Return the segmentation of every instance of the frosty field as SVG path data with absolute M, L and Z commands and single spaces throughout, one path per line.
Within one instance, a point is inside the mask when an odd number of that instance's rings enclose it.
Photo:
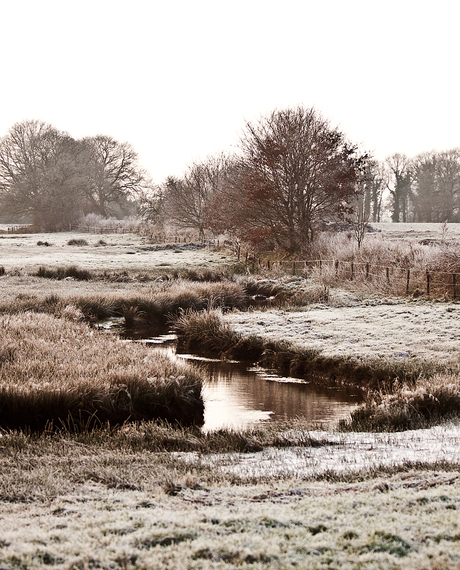
M 245 313 L 233 312 L 226 315 L 225 319 L 238 332 L 246 336 L 253 334 L 267 338 L 287 340 L 301 346 L 318 349 L 328 355 L 349 357 L 361 360 L 372 358 L 403 360 L 409 359 L 430 360 L 458 363 L 458 346 L 460 339 L 460 305 L 449 303 L 435 303 L 423 301 L 360 299 L 353 295 L 337 295 L 336 303 L 341 306 L 312 306 L 301 311 L 271 310 Z
M 135 234 L 90 234 L 74 232 L 65 233 L 4 235 L 0 235 L 0 263 L 8 271 L 35 271 L 41 266 L 63 266 L 72 264 L 84 269 L 96 271 L 128 271 L 136 272 L 162 270 L 184 267 L 211 267 L 216 263 L 224 263 L 233 259 L 224 253 L 186 247 L 190 244 L 171 244 L 166 248 L 158 248 L 148 243 L 146 239 Z M 87 241 L 88 245 L 76 246 L 67 244 L 71 239 L 82 239 Z M 40 242 L 47 245 L 36 245 Z
M 346 433 L 302 430 L 301 425 L 279 432 L 287 447 L 271 447 L 245 453 L 161 452 L 147 449 L 141 430 L 131 429 L 129 441 L 103 436 L 100 441 L 70 433 L 33 439 L 23 434 L 0 433 L 0 568 L 115 569 L 306 568 L 460 570 L 460 428 L 457 420 L 434 428 L 396 433 Z M 405 299 L 344 287 L 330 287 L 328 302 L 317 302 L 301 307 L 280 307 L 225 314 L 225 318 L 239 333 L 289 341 L 296 345 L 315 348 L 328 355 L 365 361 L 369 359 L 428 362 L 457 371 L 459 365 L 460 305 L 456 302 L 423 298 Z M 230 252 L 175 247 L 159 249 L 136 235 L 64 234 L 0 235 L 0 263 L 7 273 L 0 277 L 0 293 L 5 304 L 21 297 L 153 294 L 155 281 L 142 281 L 136 274 L 149 273 L 154 277 L 181 267 L 217 268 L 235 261 Z M 128 279 L 100 281 L 54 280 L 31 276 L 40 266 L 55 267 L 73 265 L 96 272 L 127 272 Z M 409 228 L 379 225 L 389 240 L 412 239 L 440 239 L 443 229 L 438 225 Z M 453 223 L 444 237 L 455 242 L 460 235 Z M 70 238 L 86 238 L 88 246 L 68 246 Z M 195 444 L 197 438 L 189 433 L 189 441 Z

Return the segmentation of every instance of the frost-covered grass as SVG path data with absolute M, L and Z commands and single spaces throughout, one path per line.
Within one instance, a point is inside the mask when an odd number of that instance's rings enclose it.
M 211 268 L 234 263 L 235 259 L 230 253 L 194 247 L 190 244 L 169 244 L 158 246 L 149 243 L 147 239 L 135 234 L 83 234 L 76 232 L 63 232 L 65 233 L 0 235 L 0 254 L 1 262 L 7 273 L 21 272 L 26 273 L 37 271 L 40 267 L 53 268 L 60 266 L 74 265 L 80 268 L 97 272 L 107 271 L 124 272 L 144 272 L 160 274 L 175 268 Z M 68 245 L 73 240 L 85 240 L 89 245 Z
M 342 429 L 367 430 L 390 430 L 412 429 L 437 423 L 460 414 L 460 361 L 458 353 L 458 343 L 460 338 L 459 305 L 451 303 L 431 303 L 424 301 L 362 301 L 348 297 L 349 306 L 334 307 L 320 306 L 297 312 L 275 310 L 247 313 L 229 313 L 223 316 L 224 322 L 243 338 L 257 337 L 263 339 L 264 343 L 288 341 L 294 346 L 292 352 L 317 352 L 314 361 L 323 361 L 334 379 L 343 375 L 351 385 L 357 385 L 367 392 L 367 403 L 352 414 L 351 421 L 342 421 Z M 302 367 L 305 377 L 315 381 L 316 367 Z
M 38 430 L 67 427 L 79 431 L 108 423 L 119 424 L 127 421 L 159 419 L 186 424 L 203 422 L 203 401 L 201 395 L 201 380 L 197 371 L 186 363 L 172 360 L 166 356 L 139 345 L 128 345 L 122 341 L 90 329 L 85 325 L 43 314 L 24 313 L 0 317 L 0 428 Z M 67 312 L 74 314 L 76 309 L 69 307 Z
M 92 321 L 114 317 L 124 317 L 127 324 L 131 326 L 147 324 L 156 325 L 165 325 L 174 314 L 186 309 L 203 310 L 211 307 L 234 308 L 246 308 L 249 300 L 243 286 L 227 280 L 221 283 L 203 282 L 192 282 L 180 279 L 172 281 L 158 281 L 145 286 L 107 287 L 103 284 L 98 288 L 91 281 L 82 287 L 60 286 L 61 281 L 54 282 L 48 289 L 30 277 L 22 286 L 9 294 L 5 290 L 5 295 L 0 303 L 0 314 L 13 314 L 25 311 L 47 313 L 60 317 L 67 317 L 69 305 L 79 312 L 80 318 Z M 2 285 L 11 284 L 11 280 L 5 280 Z M 2 282 L 0 277 L 0 291 Z
M 313 432 L 294 426 L 273 432 L 199 434 L 195 431 L 145 423 L 125 425 L 116 430 L 52 434 L 3 433 L 0 442 L 0 567 L 83 569 L 88 568 L 344 568 L 446 570 L 460 567 L 460 533 L 457 513 L 460 508 L 460 437 L 457 425 L 392 434 Z M 24 367 L 23 382 L 31 377 L 30 370 L 52 370 L 59 377 L 59 363 L 71 363 L 72 378 L 80 374 L 82 357 L 103 367 L 110 352 L 95 331 L 85 356 L 66 350 L 69 333 L 76 344 L 92 332 L 79 322 L 84 311 L 77 300 L 112 311 L 115 303 L 133 299 L 128 311 L 139 305 L 141 299 L 192 297 L 198 290 L 189 282 L 151 282 L 152 268 L 168 278 L 175 269 L 200 272 L 227 262 L 227 253 L 178 250 L 155 250 L 136 236 L 102 236 L 85 235 L 89 246 L 67 246 L 70 234 L 36 236 L 5 236 L 0 245 L 6 275 L 0 278 L 1 302 L 13 312 L 42 303 L 49 314 L 2 316 L 2 322 L 23 322 L 4 351 L 1 372 L 16 362 Z M 256 334 L 270 342 L 288 341 L 303 349 L 364 364 L 372 358 L 398 366 L 427 364 L 431 371 L 450 369 L 451 374 L 436 374 L 420 379 L 412 391 L 403 385 L 392 394 L 376 393 L 375 409 L 412 407 L 415 398 L 430 406 L 440 395 L 433 389 L 457 391 L 457 304 L 389 300 L 376 299 L 377 284 L 351 283 L 287 277 L 280 272 L 256 279 L 250 287 L 238 280 L 244 294 L 286 298 L 297 291 L 296 302 L 305 305 L 299 310 L 272 309 L 224 316 L 244 337 Z M 396 243 L 402 237 L 385 235 L 396 244 L 393 249 L 378 235 L 372 249 L 375 260 L 390 261 L 400 247 L 400 255 L 413 254 L 416 262 L 436 261 L 436 247 L 419 245 L 417 234 L 409 235 L 412 245 Z M 41 266 L 54 269 L 71 265 L 90 271 L 119 273 L 119 279 L 101 281 L 51 280 L 29 275 Z M 152 357 L 150 349 L 130 345 L 128 356 L 122 342 L 109 339 L 118 345 L 113 367 L 104 369 L 109 377 L 146 363 L 142 359 Z M 44 318 L 57 325 L 52 345 L 26 327 Z M 213 307 L 221 282 L 210 293 L 206 304 Z M 352 252 L 352 241 L 344 248 L 342 235 L 343 259 Z M 149 282 L 138 277 L 138 272 L 149 272 Z M 53 245 L 37 246 L 39 240 Z M 24 357 L 29 346 L 31 358 Z
M 331 305 L 312 305 L 301 310 L 276 310 L 225 313 L 224 319 L 237 332 L 244 336 L 256 335 L 267 339 L 288 341 L 302 347 L 319 350 L 327 356 L 349 357 L 361 361 L 373 358 L 398 361 L 431 361 L 441 364 L 449 364 L 456 367 L 459 362 L 457 350 L 460 337 L 460 305 L 456 303 L 446 303 L 384 298 L 360 298 L 356 296 L 342 296 L 342 305 L 334 307 L 334 300 L 331 293 Z
M 170 568 L 346 568 L 446 570 L 459 568 L 460 548 L 458 513 L 460 506 L 460 477 L 455 467 L 439 466 L 429 470 L 414 467 L 372 469 L 372 473 L 332 475 L 326 472 L 317 476 L 304 476 L 299 468 L 290 474 L 252 476 L 246 481 L 227 469 L 227 474 L 216 464 L 210 467 L 198 457 L 195 465 L 177 455 L 110 449 L 110 445 L 93 445 L 69 438 L 60 442 L 29 442 L 10 436 L 12 440 L 1 445 L 0 563 L 4 568 L 43 568 L 51 566 L 58 569 L 112 568 L 117 569 Z

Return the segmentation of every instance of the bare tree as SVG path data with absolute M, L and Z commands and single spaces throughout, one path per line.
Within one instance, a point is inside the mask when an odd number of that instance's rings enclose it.
M 87 201 L 86 208 L 87 212 L 94 212 L 106 217 L 124 212 L 129 208 L 129 202 L 135 199 L 145 188 L 148 182 L 145 171 L 139 168 L 137 154 L 129 143 L 119 143 L 111 137 L 103 135 L 85 138 L 82 142 L 86 146 L 87 158 L 87 171 L 88 179 L 84 189 Z
M 39 121 L 27 121 L 13 125 L 9 132 L 0 142 L 0 194 L 3 213 L 31 222 L 44 229 L 60 229 L 76 221 L 81 214 L 83 202 L 81 194 L 83 150 L 83 146 L 65 133 L 60 132 L 50 125 Z
M 313 240 L 315 233 L 323 223 L 350 212 L 359 190 L 358 180 L 367 160 L 367 155 L 359 155 L 357 148 L 346 141 L 345 136 L 338 130 L 330 127 L 329 123 L 313 108 L 298 108 L 275 111 L 255 124 L 247 123 L 241 146 L 242 153 L 232 207 L 238 209 L 237 222 L 243 235 L 273 240 L 279 246 L 295 251 L 303 250 Z M 235 199 L 239 194 L 239 202 Z
M 169 177 L 164 184 L 163 201 L 166 217 L 182 228 L 198 230 L 200 238 L 204 239 L 205 231 L 213 226 L 213 210 L 210 206 L 215 195 L 222 183 L 228 164 L 229 159 L 223 155 L 215 157 L 208 157 L 204 162 L 192 164 L 182 178 Z
M 409 220 L 411 202 L 413 197 L 412 192 L 412 182 L 411 163 L 407 156 L 403 154 L 397 153 L 387 158 L 386 163 L 389 172 L 388 187 L 392 200 L 392 222 L 408 222 Z
M 415 220 L 422 222 L 456 222 L 460 220 L 460 149 L 453 149 L 448 151 L 423 153 L 417 156 L 412 162 L 412 173 L 414 188 L 414 198 Z
M 384 164 L 374 160 L 369 160 L 364 173 L 361 183 L 362 187 L 364 214 L 368 221 L 377 222 L 381 221 L 382 205 L 384 192 L 388 185 L 387 180 L 388 176 Z

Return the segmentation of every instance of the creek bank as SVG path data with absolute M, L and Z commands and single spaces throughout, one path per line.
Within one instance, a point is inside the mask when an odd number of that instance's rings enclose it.
M 265 368 L 276 370 L 281 375 L 302 378 L 323 387 L 338 387 L 361 393 L 365 400 L 364 405 L 352 412 L 351 421 L 340 421 L 340 429 L 358 431 L 399 431 L 429 427 L 460 416 L 460 364 L 456 351 L 452 352 L 453 338 L 460 338 L 457 315 L 459 307 L 449 304 L 421 306 L 421 314 L 431 315 L 441 313 L 443 317 L 443 324 L 432 323 L 426 318 L 419 318 L 417 324 L 421 335 L 426 332 L 431 340 L 431 349 L 439 351 L 439 344 L 445 340 L 446 360 L 437 358 L 380 358 L 372 354 L 364 354 L 359 359 L 356 354 L 347 356 L 339 352 L 331 353 L 307 346 L 303 338 L 296 343 L 281 340 L 283 328 L 279 326 L 275 340 L 271 335 L 258 336 L 246 328 L 244 332 L 234 330 L 231 324 L 232 319 L 252 320 L 260 328 L 274 314 L 279 319 L 278 313 L 269 311 L 249 314 L 232 313 L 224 315 L 219 311 L 209 311 L 205 313 L 186 312 L 176 319 L 174 328 L 178 336 L 180 349 L 193 351 L 203 355 L 240 360 L 248 359 Z M 393 326 L 399 326 L 400 321 L 410 319 L 415 309 L 407 303 L 400 303 L 395 312 Z M 445 334 L 436 347 L 433 339 L 439 335 L 441 326 L 445 327 Z M 293 313 L 283 312 L 284 321 L 291 327 Z M 392 336 L 382 334 L 381 345 L 392 342 Z M 350 330 L 359 324 L 356 320 L 346 324 Z M 304 320 L 309 313 L 301 313 Z
M 281 340 L 273 340 L 254 335 L 246 336 L 233 330 L 220 311 L 215 310 L 204 313 L 186 312 L 175 319 L 173 328 L 178 338 L 178 349 L 182 352 L 193 352 L 200 355 L 254 363 L 264 368 L 275 370 L 281 375 L 304 379 L 323 387 L 344 388 L 366 395 L 376 390 L 392 392 L 394 382 L 414 383 L 420 371 L 405 362 L 391 362 L 370 360 L 361 362 L 355 359 L 325 355 L 318 349 L 309 348 Z

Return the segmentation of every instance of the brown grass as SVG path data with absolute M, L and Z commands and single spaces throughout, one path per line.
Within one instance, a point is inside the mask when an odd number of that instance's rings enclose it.
M 429 379 L 421 377 L 412 388 L 403 386 L 392 394 L 376 393 L 369 396 L 367 403 L 352 413 L 349 420 L 342 420 L 339 425 L 339 429 L 346 431 L 373 431 L 377 432 L 388 431 L 400 431 L 414 429 L 425 429 L 453 418 L 457 418 L 460 414 L 460 383 L 458 375 L 448 374 L 438 374 Z
M 35 430 L 66 428 L 80 430 L 102 425 L 153 419 L 159 419 L 186 424 L 202 424 L 204 408 L 201 393 L 201 380 L 196 370 L 186 363 L 173 361 L 165 355 L 159 354 L 139 345 L 130 344 L 90 329 L 86 325 L 73 323 L 44 314 L 25 313 L 13 316 L 3 316 L 0 320 L 0 344 L 2 348 L 0 358 L 0 427 L 4 429 L 28 429 Z

